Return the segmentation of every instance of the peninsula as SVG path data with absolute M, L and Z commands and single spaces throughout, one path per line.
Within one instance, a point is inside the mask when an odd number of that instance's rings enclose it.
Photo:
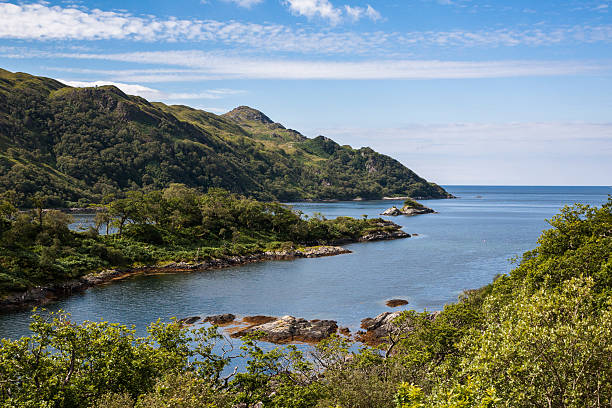
M 322 216 L 307 217 L 280 203 L 256 201 L 221 189 L 211 189 L 206 195 L 180 184 L 174 184 L 164 190 L 128 193 L 126 198 L 116 199 L 100 206 L 95 218 L 97 227 L 83 232 L 70 231 L 71 216 L 57 210 L 45 210 L 41 207 L 27 211 L 18 211 L 7 199 L 0 199 L 0 310 L 38 304 L 99 284 L 141 273 L 178 272 L 213 269 L 268 260 L 328 256 L 351 252 L 336 245 L 353 242 L 383 240 L 410 237 L 397 224 L 381 219 L 358 219 L 347 217 L 328 219 Z

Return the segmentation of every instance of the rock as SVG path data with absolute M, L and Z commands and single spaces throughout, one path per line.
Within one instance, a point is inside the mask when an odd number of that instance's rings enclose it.
M 401 230 L 396 230 L 388 231 L 382 230 L 384 231 L 377 231 L 371 232 L 359 238 L 359 241 L 363 242 L 385 240 L 390 240 L 395 239 L 406 238 L 410 237 L 410 235 Z
M 391 307 L 397 307 L 405 305 L 409 303 L 407 300 L 401 299 L 391 299 L 386 302 L 386 306 Z
M 404 332 L 412 330 L 411 324 L 411 320 L 406 320 L 399 324 L 399 325 L 393 321 L 403 313 L 400 310 L 395 312 L 384 312 L 373 318 L 366 318 L 361 321 L 361 328 L 366 330 L 357 332 L 356 337 L 357 340 L 370 345 L 378 345 L 385 342 L 390 334 L 401 331 Z M 432 320 L 436 319 L 441 312 L 437 311 L 429 314 L 428 317 Z
M 401 210 L 402 215 L 411 216 L 419 215 L 424 214 L 434 213 L 436 212 L 432 209 L 426 207 L 422 208 L 407 208 L 403 207 Z
M 227 313 L 229 314 L 223 314 L 213 315 L 205 317 L 202 321 L 205 322 L 209 322 L 215 325 L 221 325 L 230 323 L 234 321 L 236 317 L 234 314 L 233 314 Z
M 381 215 L 390 216 L 397 216 L 402 215 L 411 216 L 423 214 L 434 213 L 436 212 L 433 209 L 426 207 L 420 203 L 414 200 L 410 199 L 406 199 L 402 208 L 400 209 L 394 206 L 384 211 Z
M 178 320 L 178 323 L 180 323 L 184 325 L 191 325 L 195 323 L 200 320 L 200 317 L 198 316 L 191 316 L 193 317 L 189 317 L 183 318 Z
M 388 335 L 399 329 L 392 322 L 402 313 L 398 311 L 399 312 L 385 312 L 380 314 L 374 318 L 366 318 L 361 321 L 361 328 L 366 330 L 366 332 L 359 332 L 357 336 L 358 340 L 368 344 L 375 345 L 382 343 Z
M 313 246 L 300 249 L 293 249 L 269 251 L 265 252 L 265 255 L 270 258 L 282 260 L 288 260 L 298 258 L 313 258 L 331 256 L 335 256 L 335 255 L 351 253 L 348 249 L 337 246 Z
M 402 214 L 402 212 L 395 206 L 392 207 L 382 212 L 380 215 L 389 216 L 398 216 Z
M 327 338 L 332 334 L 336 332 L 338 327 L 336 322 L 331 320 L 313 320 L 309 321 L 302 318 L 296 318 L 292 316 L 284 316 L 262 324 L 255 324 L 249 327 L 237 331 L 231 334 L 232 337 L 241 337 L 247 334 L 255 332 L 263 332 L 261 339 L 268 342 L 280 344 L 294 342 L 304 342 L 315 343 Z
M 297 252 L 299 253 L 301 257 L 311 258 L 318 257 L 333 256 L 335 255 L 351 253 L 351 251 L 347 249 L 341 247 L 335 246 L 317 246 L 313 247 L 309 247 Z

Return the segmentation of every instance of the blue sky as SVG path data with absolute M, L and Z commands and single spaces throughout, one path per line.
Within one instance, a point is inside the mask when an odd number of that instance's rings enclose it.
M 322 134 L 354 147 L 369 146 L 396 158 L 426 178 L 444 184 L 609 185 L 612 172 L 612 0 L 560 1 L 400 0 L 211 0 L 96 1 L 0 2 L 0 68 L 52 77 L 74 86 L 114 83 L 128 93 L 172 104 L 185 104 L 220 114 L 244 103 L 311 137 Z

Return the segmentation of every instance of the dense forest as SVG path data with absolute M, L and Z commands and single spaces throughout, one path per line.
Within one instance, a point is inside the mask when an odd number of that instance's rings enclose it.
M 600 208 L 580 205 L 565 208 L 550 221 L 552 228 L 542 234 L 535 249 L 524 254 L 518 266 L 509 275 L 500 275 L 490 285 L 463 293 L 457 303 L 446 306 L 440 313 L 406 311 L 393 322 L 396 328 L 380 348 L 355 347 L 343 337 L 333 337 L 318 344 L 308 354 L 290 346 L 270 350 L 259 345 L 256 335 L 245 340 L 238 354 L 219 347 L 224 341 L 214 327 L 184 328 L 177 322 L 150 324 L 147 337 L 136 337 L 133 329 L 104 322 L 73 323 L 66 314 L 34 313 L 30 336 L 15 340 L 3 340 L 0 349 L 0 398 L 7 407 L 103 407 L 107 408 L 160 407 L 244 407 L 445 408 L 538 407 L 571 408 L 608 407 L 612 405 L 612 198 Z M 245 370 L 230 370 L 236 356 L 247 359 Z
M 140 97 L 126 95 L 116 87 L 72 88 L 52 79 L 0 70 L 0 192 L 12 195 L 23 206 L 34 207 L 32 199 L 35 192 L 41 192 L 50 198 L 47 205 L 54 207 L 69 207 L 102 202 L 107 195 L 121 196 L 132 190 L 152 191 L 167 187 L 172 183 L 181 183 L 204 192 L 213 186 L 262 200 L 378 199 L 387 196 L 409 196 L 417 198 L 450 198 L 444 189 L 423 179 L 394 159 L 377 153 L 369 148 L 353 149 L 321 136 L 310 139 L 271 120 L 261 112 L 242 106 L 221 116 L 183 106 L 151 103 Z
M 400 226 L 378 219 L 359 219 L 341 217 L 329 220 L 319 216 L 309 218 L 285 205 L 274 202 L 261 202 L 219 189 L 211 189 L 205 194 L 179 184 L 171 184 L 167 189 L 148 192 L 128 192 L 126 198 L 112 200 L 102 206 L 95 219 L 98 227 L 79 232 L 70 230 L 71 217 L 58 210 L 44 210 L 45 197 L 37 193 L 33 198 L 37 208 L 27 211 L 18 211 L 15 205 L 6 199 L 0 199 L 0 296 L 13 292 L 20 292 L 36 286 L 68 281 L 105 268 L 144 265 L 156 265 L 162 262 L 198 262 L 209 259 L 260 253 L 264 251 L 293 249 L 299 246 L 352 242 L 369 233 L 396 231 Z

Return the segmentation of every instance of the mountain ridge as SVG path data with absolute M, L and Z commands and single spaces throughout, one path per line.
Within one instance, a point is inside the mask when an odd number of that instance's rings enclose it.
M 149 190 L 163 188 L 172 183 L 180 183 L 203 190 L 218 187 L 259 199 L 279 201 L 377 199 L 386 196 L 412 196 L 416 198 L 446 198 L 453 197 L 442 188 L 420 177 L 396 160 L 367 148 L 354 149 L 322 136 L 311 139 L 274 121 L 262 112 L 243 105 L 220 116 L 183 105 L 169 105 L 126 94 L 117 87 L 72 88 L 53 79 L 0 70 L 0 193 L 10 193 L 19 202 L 29 202 L 38 190 L 49 197 L 49 206 L 67 206 L 101 202 L 106 195 L 120 196 L 131 190 Z

